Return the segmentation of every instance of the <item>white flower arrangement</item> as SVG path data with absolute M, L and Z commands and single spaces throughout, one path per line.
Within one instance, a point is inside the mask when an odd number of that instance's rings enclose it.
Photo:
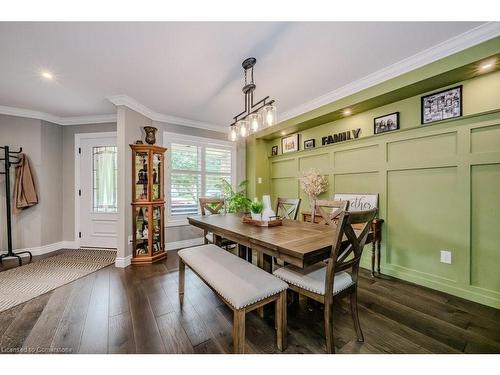
M 326 176 L 322 175 L 320 171 L 316 169 L 310 169 L 303 174 L 299 179 L 301 188 L 307 195 L 309 198 L 309 202 L 312 208 L 317 197 L 319 195 L 327 190 L 328 186 L 328 180 Z

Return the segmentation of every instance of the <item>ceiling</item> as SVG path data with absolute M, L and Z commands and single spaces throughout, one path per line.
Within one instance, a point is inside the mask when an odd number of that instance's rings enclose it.
M 115 114 L 114 105 L 106 98 L 115 95 L 126 95 L 156 113 L 223 126 L 229 125 L 232 117 L 243 109 L 243 74 L 241 63 L 244 58 L 252 56 L 258 58 L 255 69 L 256 99 L 268 95 L 277 100 L 278 114 L 293 113 L 304 104 L 335 90 L 480 26 L 480 22 L 455 22 L 359 23 L 353 22 L 301 23 L 207 23 L 195 22 L 173 23 L 5 23 L 0 23 L 0 106 L 23 108 L 47 113 L 60 117 L 71 117 Z M 41 79 L 40 71 L 44 69 L 51 71 L 55 77 L 54 82 Z

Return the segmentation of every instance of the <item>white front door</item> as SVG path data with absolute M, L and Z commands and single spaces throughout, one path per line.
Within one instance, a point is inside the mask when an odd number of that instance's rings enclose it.
M 98 136 L 94 138 L 81 136 L 78 155 L 80 167 L 79 182 L 80 186 L 76 186 L 80 204 L 79 214 L 80 220 L 79 238 L 80 246 L 85 247 L 94 247 L 117 248 L 117 242 L 117 155 L 116 136 L 103 138 Z

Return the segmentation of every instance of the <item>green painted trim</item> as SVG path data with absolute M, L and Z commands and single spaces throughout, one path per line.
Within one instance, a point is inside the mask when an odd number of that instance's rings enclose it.
M 354 146 L 356 143 L 378 137 L 385 137 L 406 132 L 413 131 L 417 129 L 429 128 L 435 126 L 442 126 L 450 123 L 454 126 L 458 126 L 461 125 L 460 121 L 464 121 L 466 124 L 470 119 L 481 118 L 484 116 L 500 114 L 500 109 L 496 109 L 494 110 L 486 111 L 479 113 L 475 113 L 457 118 L 450 119 L 427 124 L 426 125 L 414 126 L 402 129 L 399 129 L 392 132 L 370 135 L 359 138 L 317 147 L 313 149 L 301 150 L 292 153 L 273 156 L 268 154 L 269 161 L 290 159 L 295 158 L 295 155 L 302 155 L 305 153 L 311 153 L 315 151 L 322 150 L 326 151 L 328 149 L 338 147 L 342 145 L 353 145 L 355 149 L 360 146 Z M 481 120 L 487 119 L 486 117 Z

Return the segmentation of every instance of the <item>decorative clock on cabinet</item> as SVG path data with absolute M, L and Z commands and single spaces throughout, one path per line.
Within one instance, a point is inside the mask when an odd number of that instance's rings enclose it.
M 142 144 L 134 144 L 130 146 L 132 150 L 132 207 L 133 229 L 133 253 L 132 264 L 138 264 L 151 263 L 166 258 L 164 228 L 164 175 L 163 171 L 164 165 L 164 154 L 167 149 L 159 146 Z

